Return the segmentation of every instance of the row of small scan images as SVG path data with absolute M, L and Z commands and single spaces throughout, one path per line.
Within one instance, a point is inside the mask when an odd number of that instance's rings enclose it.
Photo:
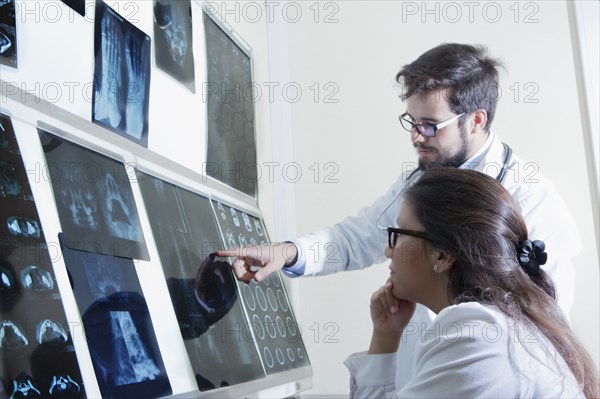
M 12 320 L 5 320 L 1 322 L 0 331 L 0 348 L 4 351 L 14 351 L 26 348 L 30 345 L 30 338 L 28 339 L 25 328 Z M 60 323 L 49 319 L 44 319 L 36 323 L 35 332 L 35 342 L 40 345 L 52 345 L 65 344 L 69 339 L 67 333 Z
M 45 390 L 35 382 L 29 371 L 23 370 L 15 379 L 10 386 L 7 387 L 10 394 L 9 399 L 34 398 L 47 398 L 73 399 L 80 397 L 81 386 L 68 374 L 53 375 L 48 386 Z M 4 383 L 0 376 L 0 398 L 6 398 L 4 391 Z

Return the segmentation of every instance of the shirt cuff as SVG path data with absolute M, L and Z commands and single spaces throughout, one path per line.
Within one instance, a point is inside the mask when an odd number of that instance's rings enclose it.
M 377 386 L 391 385 L 395 383 L 396 368 L 397 362 L 397 352 L 385 354 L 376 354 L 370 355 L 365 351 L 354 354 L 347 358 L 344 363 L 350 372 L 353 383 L 356 387 Z
M 284 266 L 281 270 L 285 275 L 292 278 L 302 276 L 305 274 L 306 262 L 306 257 L 301 245 L 298 240 L 288 240 L 296 246 L 298 253 L 296 262 L 292 265 L 288 266 Z

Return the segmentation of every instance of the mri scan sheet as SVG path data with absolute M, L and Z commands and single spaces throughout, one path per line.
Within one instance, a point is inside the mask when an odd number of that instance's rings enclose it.
M 84 388 L 71 337 L 51 262 L 52 258 L 43 231 L 32 194 L 27 173 L 22 160 L 10 118 L 0 114 L 0 333 L 0 398 L 27 398 L 36 397 L 69 399 L 86 397 Z
M 154 0 L 154 39 L 156 63 L 159 68 L 177 80 L 193 93 L 195 92 L 195 81 L 192 32 L 192 13 L 190 0 Z
M 206 40 L 207 62 L 207 80 L 205 86 L 206 90 L 207 116 L 207 155 L 206 174 L 250 196 L 256 196 L 257 177 L 254 108 L 251 62 L 250 58 L 207 14 L 203 13 Z
M 138 178 L 151 224 L 182 335 L 199 387 L 202 391 L 236 384 L 264 377 L 264 371 L 256 350 L 252 333 L 245 322 L 235 279 L 228 264 L 224 260 L 218 261 L 211 254 L 222 245 L 209 199 L 149 175 L 138 172 Z
M 67 244 L 76 249 L 123 257 L 148 260 L 149 258 L 128 175 L 123 164 L 114 160 L 52 135 L 38 128 L 46 158 L 48 177 L 51 181 L 61 224 Z
M 301 336 L 299 328 L 291 308 L 280 273 L 272 273 L 269 277 L 258 284 L 254 281 L 249 284 L 238 282 L 239 289 L 242 293 L 241 297 L 248 315 L 249 323 L 256 336 L 257 347 L 267 373 L 269 374 L 309 365 L 309 360 Z M 225 248 L 231 249 L 247 245 L 266 245 L 269 241 L 262 222 L 259 218 L 217 201 L 212 201 L 220 228 L 225 241 Z
M 141 289 L 134 265 L 133 260 L 124 258 L 71 249 L 62 234 L 59 238 L 65 263 L 70 276 L 74 294 L 82 319 L 89 350 L 101 393 L 103 397 L 128 399 L 133 398 L 156 398 L 172 394 L 172 392 L 159 349 L 147 305 Z
M 102 1 L 98 0 L 96 4 L 95 31 L 95 65 L 92 113 L 93 121 L 143 146 L 147 146 L 148 140 L 148 117 L 150 74 L 150 37 L 114 11 Z

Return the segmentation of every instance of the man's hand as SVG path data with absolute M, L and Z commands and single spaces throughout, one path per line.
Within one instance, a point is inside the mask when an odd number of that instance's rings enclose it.
M 278 271 L 283 268 L 285 264 L 290 262 L 297 257 L 297 247 L 292 243 L 282 243 L 263 246 L 252 245 L 230 250 L 221 250 L 216 252 L 216 256 L 227 257 L 236 257 L 231 266 L 238 280 L 249 283 L 253 280 L 259 282 L 265 279 L 272 273 Z

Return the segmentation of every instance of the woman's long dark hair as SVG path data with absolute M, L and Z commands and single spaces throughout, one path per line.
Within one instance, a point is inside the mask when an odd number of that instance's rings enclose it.
M 417 182 L 406 191 L 405 198 L 415 210 L 417 218 L 431 237 L 432 245 L 454 256 L 456 260 L 454 266 L 448 274 L 448 295 L 452 303 L 475 302 L 495 305 L 515 321 L 524 323 L 531 322 L 544 334 L 562 356 L 582 387 L 587 398 L 599 397 L 598 379 L 593 362 L 570 328 L 556 301 L 554 286 L 549 276 L 540 267 L 539 272 L 528 274 L 520 265 L 517 258 L 518 249 L 522 241 L 528 239 L 526 224 L 510 194 L 494 179 L 482 173 L 454 168 L 442 168 L 425 171 Z M 547 248 L 548 254 L 552 258 L 552 248 Z

